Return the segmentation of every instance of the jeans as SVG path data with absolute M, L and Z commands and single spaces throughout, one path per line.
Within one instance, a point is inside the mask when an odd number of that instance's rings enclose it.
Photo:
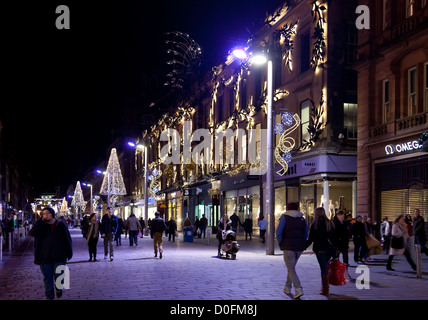
M 57 271 L 57 267 L 61 265 L 65 265 L 65 263 L 61 262 L 56 262 L 58 263 L 40 264 L 40 268 L 43 275 L 43 279 L 45 290 L 45 295 L 49 300 L 53 300 L 55 295 L 54 287 L 56 283 L 56 281 L 58 277 L 63 272 L 55 272 L 56 269 Z M 57 290 L 59 290 L 58 287 Z
M 321 252 L 317 252 L 316 255 L 321 271 L 321 275 L 328 275 L 328 266 L 329 262 L 332 257 L 332 253 L 329 251 L 323 251 Z
M 111 233 L 107 234 L 105 234 L 104 239 L 104 255 L 107 256 L 108 254 L 109 249 L 110 251 L 110 257 L 113 257 L 114 255 L 113 242 L 112 244 L 113 238 L 113 234 Z
M 130 246 L 133 246 L 134 241 L 137 246 L 138 244 L 138 230 L 130 230 L 129 233 L 129 238 Z
M 206 226 L 204 227 L 205 226 L 201 227 L 200 226 L 200 230 L 201 234 L 200 232 L 200 237 L 203 235 L 204 240 L 206 236 Z
M 301 256 L 302 252 L 300 251 L 283 250 L 284 254 L 284 259 L 288 272 L 287 276 L 286 287 L 291 288 L 292 283 L 293 284 L 295 288 L 302 288 L 300 282 L 300 281 L 295 270 L 295 267 L 300 256 Z

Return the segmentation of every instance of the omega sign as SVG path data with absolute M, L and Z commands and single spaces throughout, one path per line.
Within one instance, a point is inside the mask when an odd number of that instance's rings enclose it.
M 423 146 L 418 144 L 420 143 L 416 140 L 412 141 L 395 144 L 396 145 L 390 144 L 385 146 L 385 151 L 387 155 L 391 155 L 391 154 L 404 152 L 414 150 L 416 150 L 423 147 Z

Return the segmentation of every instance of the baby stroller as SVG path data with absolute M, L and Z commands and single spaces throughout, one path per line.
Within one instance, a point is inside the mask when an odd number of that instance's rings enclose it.
M 239 245 L 236 239 L 236 233 L 230 230 L 226 231 L 223 231 L 222 234 L 223 243 L 221 247 L 222 251 L 226 253 L 226 257 L 229 257 L 230 254 L 232 258 L 234 261 L 236 258 L 236 254 L 239 250 Z

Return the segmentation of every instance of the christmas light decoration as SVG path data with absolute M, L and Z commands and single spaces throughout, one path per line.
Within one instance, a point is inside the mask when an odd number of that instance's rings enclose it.
M 291 152 L 295 146 L 295 140 L 291 137 L 289 137 L 289 134 L 296 130 L 300 125 L 300 118 L 297 114 L 293 114 L 286 112 L 281 117 L 282 123 L 275 126 L 275 134 L 281 134 L 279 141 L 274 151 L 275 159 L 282 167 L 277 173 L 282 176 L 288 171 L 288 165 L 291 161 Z
M 112 148 L 105 176 L 103 182 L 101 186 L 100 193 L 102 195 L 108 195 L 108 203 L 110 200 L 110 195 L 126 195 L 126 190 L 121 172 L 120 166 L 118 158 L 116 149 Z M 110 205 L 110 203 L 107 204 Z
M 81 211 L 84 211 L 84 207 L 86 207 L 86 203 L 84 199 L 80 183 L 78 180 L 77 182 L 71 205 L 72 206 L 73 206 L 78 219 L 80 219 L 80 215 Z

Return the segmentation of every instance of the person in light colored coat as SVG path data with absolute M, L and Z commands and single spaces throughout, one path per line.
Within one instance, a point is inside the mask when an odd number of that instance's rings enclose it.
M 126 226 L 128 227 L 129 233 L 129 238 L 130 246 L 134 246 L 133 245 L 135 241 L 135 245 L 138 245 L 138 230 L 141 230 L 141 225 L 138 219 L 133 212 L 128 218 L 126 221 Z
M 409 251 L 407 247 L 407 243 L 409 238 L 409 235 L 407 231 L 407 228 L 404 222 L 404 215 L 400 214 L 394 221 L 391 234 L 393 238 L 394 237 L 402 238 L 403 242 L 403 248 L 394 248 L 392 244 L 389 253 L 386 269 L 391 271 L 395 271 L 391 265 L 393 259 L 395 255 L 405 255 L 408 262 L 411 266 L 413 270 L 416 270 L 416 266 L 411 257 Z

